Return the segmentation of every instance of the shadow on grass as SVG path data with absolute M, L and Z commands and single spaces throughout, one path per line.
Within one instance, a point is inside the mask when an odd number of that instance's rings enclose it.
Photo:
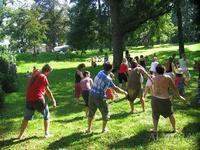
M 80 120 L 84 119 L 84 117 L 76 117 L 71 119 L 65 120 L 55 120 L 52 122 L 64 123 L 68 123 Z
M 121 112 L 117 114 L 113 114 L 109 117 L 114 120 L 124 118 L 130 115 L 130 113 L 126 112 Z
M 147 145 L 151 142 L 150 137 L 150 132 L 146 131 L 147 130 L 143 130 L 136 135 L 129 138 L 126 138 L 120 141 L 110 144 L 109 147 L 111 149 L 120 149 L 133 148 L 138 146 L 142 146 L 143 149 L 145 149 Z
M 193 122 L 195 123 L 190 123 L 185 126 L 182 131 L 183 134 L 187 137 L 187 136 L 191 136 L 193 134 L 200 133 L 200 122 Z
M 5 147 L 14 145 L 20 143 L 33 139 L 37 139 L 39 137 L 35 136 L 31 136 L 33 137 L 29 137 L 24 139 L 19 140 L 15 138 L 13 138 L 6 140 L 0 141 L 0 150 L 1 148 L 5 148 Z
M 94 134 L 87 134 L 79 132 L 78 133 L 74 133 L 68 136 L 64 137 L 63 137 L 60 139 L 50 144 L 47 149 L 50 150 L 59 149 L 63 149 L 61 148 L 65 149 L 69 146 L 74 142 L 76 142 L 80 140 L 83 140 L 84 138 L 88 138 L 92 136 Z

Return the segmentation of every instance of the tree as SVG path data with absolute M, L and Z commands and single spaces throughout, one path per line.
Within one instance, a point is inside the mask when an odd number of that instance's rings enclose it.
M 198 29 L 198 25 L 194 23 L 195 18 L 197 15 L 197 10 L 196 5 L 195 5 L 190 1 L 192 0 L 183 0 L 180 5 L 181 9 L 182 23 L 183 36 L 184 42 L 198 42 L 199 40 L 200 34 L 200 30 Z M 173 12 L 172 11 L 173 16 L 172 17 L 173 23 L 177 26 L 178 26 L 177 22 L 178 24 L 177 12 L 175 8 Z M 178 35 L 177 35 L 173 37 L 172 41 L 174 42 L 178 42 Z
M 85 50 L 89 48 L 93 48 L 96 47 L 97 43 L 97 33 L 98 35 L 97 27 L 98 20 L 97 22 L 97 15 L 98 13 L 96 7 L 96 3 L 90 0 L 91 1 L 85 0 L 75 0 L 72 2 L 76 3 L 69 11 L 70 25 L 70 29 L 67 36 L 68 36 L 68 44 L 74 48 L 74 49 L 81 50 Z
M 173 14 L 169 13 L 155 19 L 147 21 L 146 23 L 142 25 L 137 29 L 129 34 L 128 35 L 126 42 L 129 45 L 144 45 L 145 47 L 149 47 L 155 45 L 153 44 L 158 44 L 165 43 L 170 41 L 172 36 L 175 34 L 176 28 L 172 21 L 171 17 L 172 15 Z
M 139 27 L 146 22 L 151 19 L 154 19 L 160 16 L 165 14 L 170 11 L 173 5 L 171 0 L 134 0 L 136 1 L 128 0 L 108 0 L 109 3 L 111 8 L 111 12 L 112 30 L 112 40 L 114 52 L 113 59 L 114 68 L 118 68 L 121 62 L 123 57 L 124 43 L 124 37 L 129 33 L 134 31 Z
M 5 23 L 5 19 L 9 20 L 9 18 L 11 15 L 11 10 L 8 8 L 4 7 L 0 9 L 0 34 L 1 32 L 0 36 L 0 40 L 4 38 L 5 34 L 4 35 Z
M 176 12 L 178 25 L 178 36 L 179 50 L 179 55 L 181 59 L 181 56 L 185 53 L 184 48 L 184 43 L 183 34 L 182 19 L 181 6 L 181 2 L 180 0 L 176 0 L 175 3 Z
M 33 48 L 35 52 L 37 46 L 42 43 L 42 42 L 46 37 L 44 33 L 46 28 L 46 25 L 43 23 L 39 22 L 38 17 L 39 17 L 39 13 L 38 12 L 34 10 L 22 9 L 16 9 L 18 10 L 14 10 L 11 16 L 10 15 L 11 19 L 8 23 L 6 27 L 5 33 L 11 37 L 11 43 L 13 47 L 22 49 L 26 51 L 27 49 L 31 49 Z
M 47 26 L 45 34 L 47 38 L 46 37 L 45 44 L 46 42 L 48 49 L 46 50 L 52 51 L 54 47 L 58 44 L 62 44 L 66 42 L 66 33 L 68 30 L 68 23 L 67 8 L 66 10 L 67 6 L 66 4 L 62 4 L 57 0 L 41 0 L 34 6 L 33 7 L 40 12 L 40 21 L 46 22 Z

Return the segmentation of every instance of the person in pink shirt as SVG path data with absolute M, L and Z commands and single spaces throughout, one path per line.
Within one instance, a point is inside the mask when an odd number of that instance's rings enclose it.
M 86 110 L 85 108 L 86 118 L 88 114 L 88 108 L 89 104 L 88 106 L 89 96 L 89 92 L 93 83 L 93 81 L 90 77 L 90 72 L 88 71 L 84 71 L 83 75 L 84 77 L 80 82 L 81 89 L 81 93 L 83 98 L 85 102 Z

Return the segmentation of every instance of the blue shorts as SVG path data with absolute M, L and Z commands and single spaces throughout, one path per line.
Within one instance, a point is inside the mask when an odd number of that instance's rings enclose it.
M 44 119 L 45 120 L 49 120 L 50 116 L 50 115 L 49 111 L 48 106 L 45 102 L 45 100 L 36 100 L 38 101 L 31 102 L 27 101 L 26 104 L 25 112 L 24 117 L 25 120 L 32 120 L 33 118 L 33 116 L 35 112 L 35 110 L 42 114 Z

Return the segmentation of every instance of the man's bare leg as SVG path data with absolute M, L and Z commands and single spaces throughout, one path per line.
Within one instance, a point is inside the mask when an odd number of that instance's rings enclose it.
M 173 128 L 173 132 L 176 132 L 176 121 L 174 115 L 172 114 L 169 118 L 172 126 Z
M 44 120 L 44 125 L 45 135 L 48 135 L 49 134 L 48 130 L 49 132 L 49 120 Z
M 130 101 L 129 102 L 131 110 L 130 113 L 134 113 L 134 103 Z
M 88 117 L 88 127 L 86 131 L 88 133 L 92 132 L 91 131 L 93 118 Z
M 102 127 L 102 133 L 108 131 L 106 129 L 107 121 L 108 120 L 103 120 Z
M 140 100 L 143 112 L 145 112 L 145 101 L 143 96 L 141 96 Z
M 24 132 L 27 127 L 28 123 L 28 122 L 29 121 L 24 119 L 22 122 L 20 130 L 20 135 L 19 133 L 18 139 L 22 139 L 21 138 Z
M 153 123 L 154 127 L 153 130 L 156 134 L 157 133 L 157 129 L 158 123 L 159 120 L 153 119 Z

